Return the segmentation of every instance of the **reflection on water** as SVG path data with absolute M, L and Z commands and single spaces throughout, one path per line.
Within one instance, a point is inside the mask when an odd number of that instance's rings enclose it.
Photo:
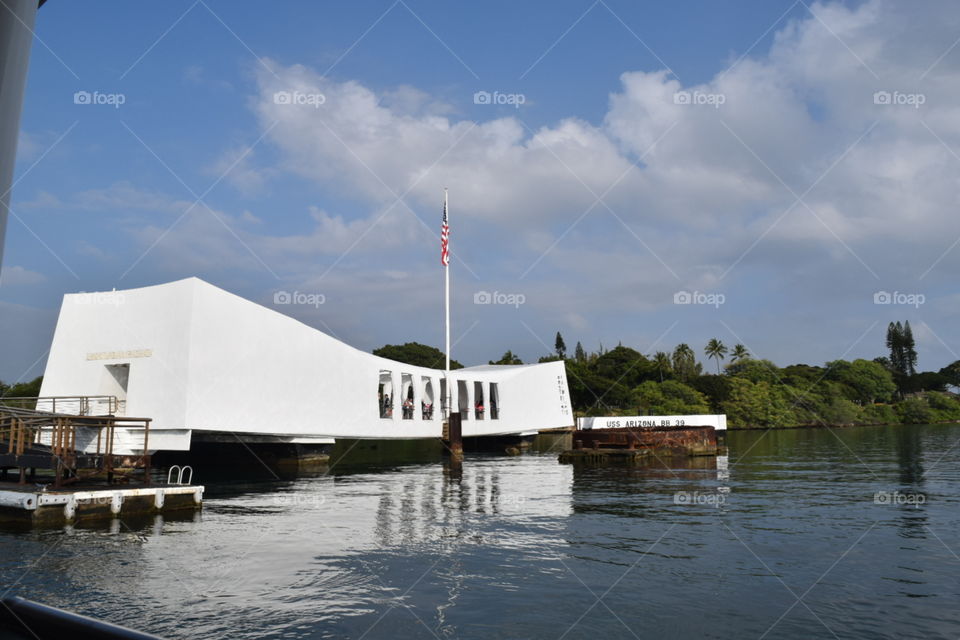
M 515 457 L 467 456 L 459 475 L 441 460 L 406 465 L 337 467 L 323 476 L 279 481 L 209 481 L 203 513 L 121 521 L 105 526 L 0 533 L 0 578 L 14 593 L 172 637 L 289 638 L 358 637 L 523 638 L 634 637 L 788 637 L 956 637 L 960 530 L 960 426 L 934 426 L 730 433 L 728 458 L 654 461 L 644 467 L 583 468 L 558 464 L 555 451 Z

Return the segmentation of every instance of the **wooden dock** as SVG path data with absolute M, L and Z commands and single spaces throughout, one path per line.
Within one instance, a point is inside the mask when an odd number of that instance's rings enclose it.
M 27 523 L 40 526 L 57 526 L 63 524 L 130 516 L 145 515 L 185 510 L 199 510 L 202 506 L 203 486 L 169 484 L 134 487 L 108 486 L 78 486 L 60 490 L 45 490 L 35 486 L 12 483 L 0 483 L 0 522 Z

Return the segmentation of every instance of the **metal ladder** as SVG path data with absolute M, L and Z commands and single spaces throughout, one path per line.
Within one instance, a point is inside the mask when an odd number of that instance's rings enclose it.
M 190 485 L 192 481 L 193 468 L 187 465 L 182 466 L 178 465 L 173 465 L 168 469 L 167 485 Z M 184 476 L 186 472 L 190 472 L 185 482 L 184 480 Z M 174 474 L 176 474 L 176 481 L 174 481 Z

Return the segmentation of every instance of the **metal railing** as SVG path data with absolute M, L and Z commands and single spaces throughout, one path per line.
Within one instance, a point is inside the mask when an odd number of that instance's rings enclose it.
M 125 411 L 125 402 L 112 395 L 98 395 L 96 396 L 59 396 L 21 397 L 0 396 L 0 406 L 19 409 L 24 409 L 83 416 L 95 416 L 122 415 Z

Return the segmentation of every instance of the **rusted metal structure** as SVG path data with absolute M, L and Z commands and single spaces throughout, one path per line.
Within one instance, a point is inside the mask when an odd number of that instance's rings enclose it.
M 0 398 L 0 469 L 5 480 L 10 469 L 19 470 L 18 484 L 26 484 L 28 475 L 35 477 L 37 468 L 53 471 L 55 488 L 89 478 L 105 479 L 109 484 L 115 481 L 119 472 L 142 471 L 143 483 L 150 484 L 149 428 L 151 419 L 120 416 L 111 414 L 91 415 L 92 407 L 105 407 L 116 410 L 116 398 L 100 397 L 64 397 L 60 398 Z M 118 455 L 114 454 L 118 427 L 128 432 L 143 430 L 143 440 L 138 455 Z M 47 405 L 61 407 L 61 412 L 36 409 Z M 65 413 L 68 407 L 77 413 Z
M 442 440 L 446 453 L 454 457 L 463 457 L 463 443 L 461 413 L 454 412 L 449 415 L 448 420 L 443 423 Z
M 445 473 L 453 479 L 458 480 L 462 478 L 464 453 L 463 447 L 462 424 L 462 415 L 458 412 L 451 412 L 443 425 L 441 440 L 443 445 L 446 459 L 444 466 Z
M 722 452 L 713 426 L 677 426 L 673 427 L 598 429 L 577 430 L 573 432 L 573 448 L 560 454 L 560 462 L 600 464 L 611 462 L 636 462 L 651 456 L 715 456 Z

